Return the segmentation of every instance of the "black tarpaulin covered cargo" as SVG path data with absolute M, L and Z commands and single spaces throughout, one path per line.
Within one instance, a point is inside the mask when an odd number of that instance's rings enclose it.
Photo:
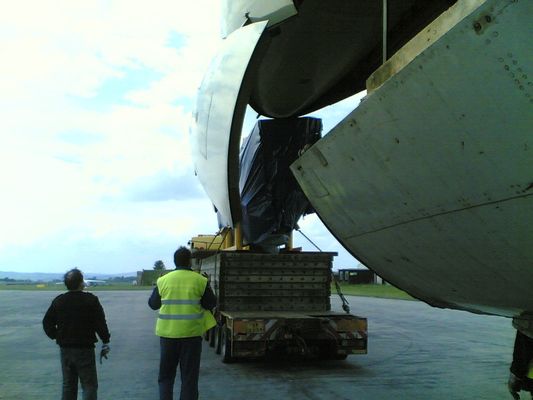
M 301 152 L 314 143 L 321 137 L 322 123 L 320 119 L 306 117 L 299 118 L 268 120 L 262 120 L 258 121 L 251 133 L 245 140 L 242 146 L 240 156 L 240 178 L 239 185 L 241 198 L 243 235 L 246 243 L 269 246 L 282 244 L 287 236 L 295 227 L 300 217 L 305 214 L 313 212 L 309 202 L 295 180 L 289 168 L 291 164 Z

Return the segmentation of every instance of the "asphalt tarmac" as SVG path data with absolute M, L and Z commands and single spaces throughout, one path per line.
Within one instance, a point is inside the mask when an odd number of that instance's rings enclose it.
M 307 400 L 345 400 L 480 399 L 495 400 L 510 399 L 506 386 L 515 332 L 508 318 L 476 315 L 460 311 L 435 309 L 417 301 L 389 300 L 347 296 L 353 313 L 369 318 L 369 354 L 351 356 L 345 361 L 252 361 L 224 365 L 204 341 L 200 382 L 200 399 Z M 41 326 L 42 317 L 57 292 L 35 291 L 0 291 L 0 400 L 61 399 L 61 376 L 58 346 L 46 337 Z M 112 291 L 96 293 L 104 307 L 112 336 L 110 358 L 99 366 L 99 400 L 149 400 L 158 398 L 157 381 L 159 342 L 153 331 L 157 313 L 147 307 L 148 291 Z M 333 309 L 341 309 L 337 297 L 332 297 Z M 175 391 L 179 394 L 179 382 Z

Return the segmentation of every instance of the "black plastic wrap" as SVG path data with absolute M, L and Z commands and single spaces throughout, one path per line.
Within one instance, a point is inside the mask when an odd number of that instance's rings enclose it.
M 321 137 L 322 123 L 320 119 L 306 117 L 302 118 L 267 120 L 258 121 L 251 133 L 245 140 L 242 146 L 240 156 L 240 179 L 239 183 L 241 199 L 242 215 L 242 228 L 245 242 L 249 244 L 259 244 L 276 245 L 275 241 L 283 241 L 282 237 L 289 234 L 297 225 L 298 220 L 302 215 L 314 212 L 309 202 L 295 180 L 289 167 L 302 151 L 314 143 Z

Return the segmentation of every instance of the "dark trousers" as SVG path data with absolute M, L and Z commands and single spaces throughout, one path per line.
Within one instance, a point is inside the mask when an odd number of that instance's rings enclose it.
M 202 347 L 202 337 L 197 337 L 174 339 L 161 337 L 160 342 L 161 356 L 158 383 L 159 381 L 160 400 L 173 400 L 173 388 L 178 364 L 180 365 L 181 387 L 180 396 L 180 400 L 198 400 L 198 383 L 201 353 Z
M 83 400 L 96 400 L 98 384 L 94 350 L 93 348 L 60 348 L 63 379 L 62 400 L 76 400 L 78 391 L 78 378 L 81 383 L 83 394 Z

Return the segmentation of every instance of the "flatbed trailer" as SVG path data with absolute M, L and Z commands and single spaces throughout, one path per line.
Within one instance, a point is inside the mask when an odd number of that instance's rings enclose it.
M 344 359 L 350 354 L 367 354 L 367 339 L 366 335 L 367 323 L 366 319 L 347 314 L 318 312 L 314 313 L 299 313 L 278 311 L 276 312 L 221 312 L 222 322 L 222 329 L 216 329 L 212 332 L 213 338 L 212 343 L 216 353 L 222 355 L 223 362 L 228 362 L 241 358 L 257 358 L 272 354 L 280 353 L 290 355 L 309 357 L 318 357 L 332 359 Z
M 275 353 L 332 359 L 344 359 L 351 354 L 367 354 L 367 319 L 347 313 L 332 312 L 330 304 L 332 259 L 336 253 L 300 252 L 277 254 L 262 254 L 245 251 L 223 251 L 204 259 L 196 265 L 199 271 L 206 274 L 217 297 L 217 307 L 215 314 L 218 325 L 209 332 L 206 338 L 217 354 L 222 354 L 222 362 L 230 362 L 237 359 L 256 358 Z

